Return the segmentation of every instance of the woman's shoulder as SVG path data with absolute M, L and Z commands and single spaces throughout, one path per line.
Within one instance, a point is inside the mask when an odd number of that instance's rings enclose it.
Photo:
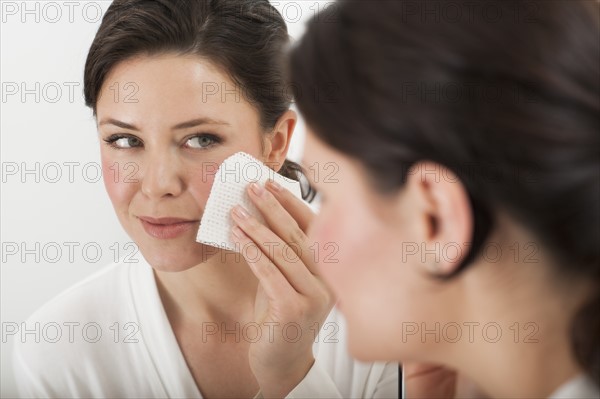
M 109 376 L 113 373 L 136 373 L 130 369 L 132 359 L 144 358 L 144 346 L 133 296 L 136 287 L 151 281 L 151 267 L 144 262 L 134 263 L 119 261 L 108 265 L 70 287 L 43 305 L 21 324 L 14 342 L 13 367 L 18 384 L 23 393 L 35 396 L 60 396 L 64 393 L 97 396 L 98 391 L 87 383 Z M 116 358 L 114 353 L 119 353 L 120 357 Z
M 147 274 L 152 272 L 144 269 L 149 265 L 142 263 L 130 263 L 120 260 L 104 267 L 59 293 L 36 310 L 19 326 L 20 333 L 15 341 L 16 348 L 26 357 L 29 349 L 43 345 L 60 350 L 80 349 L 76 342 L 102 342 L 119 323 L 136 321 L 136 314 L 133 302 L 132 286 L 143 284 L 143 279 L 138 278 L 140 273 Z M 28 355 L 39 354 L 39 350 L 35 349 Z M 96 340 L 96 334 L 102 339 Z
M 89 319 L 105 316 L 114 311 L 122 308 L 123 301 L 127 300 L 130 295 L 130 284 L 132 269 L 136 264 L 125 263 L 121 261 L 117 261 L 106 266 L 61 292 L 40 307 L 27 319 L 25 323 L 68 322 Z

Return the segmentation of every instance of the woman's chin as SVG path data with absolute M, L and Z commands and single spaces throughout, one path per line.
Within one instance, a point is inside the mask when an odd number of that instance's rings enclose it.
M 201 244 L 196 244 L 193 251 L 187 250 L 171 250 L 152 248 L 140 248 L 140 251 L 145 260 L 157 271 L 170 272 L 179 272 L 184 271 L 206 262 L 218 254 L 218 249 Z
M 395 356 L 397 355 L 396 351 L 397 347 L 386 344 L 388 341 L 372 338 L 379 336 L 377 332 L 361 324 L 354 324 L 350 319 L 347 323 L 347 342 L 349 352 L 354 359 L 364 362 L 387 361 L 393 361 L 397 360 Z

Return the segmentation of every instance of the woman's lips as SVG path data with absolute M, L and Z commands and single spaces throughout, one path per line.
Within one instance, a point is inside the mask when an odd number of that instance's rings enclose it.
M 198 222 L 197 220 L 189 220 L 178 218 L 173 218 L 169 217 L 165 218 L 139 217 L 141 223 L 146 233 L 155 238 L 160 239 L 170 239 L 175 238 L 183 234 L 197 226 Z

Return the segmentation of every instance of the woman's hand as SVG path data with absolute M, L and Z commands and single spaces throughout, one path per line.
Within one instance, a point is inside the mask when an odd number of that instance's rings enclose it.
M 415 399 L 450 399 L 455 398 L 457 381 L 457 374 L 452 370 L 439 365 L 427 364 L 415 364 L 403 363 L 402 368 L 404 379 L 404 387 L 406 398 Z
M 334 303 L 333 296 L 317 272 L 315 254 L 306 235 L 306 230 L 314 215 L 310 208 L 287 190 L 271 181 L 264 188 L 253 182 L 248 188 L 249 196 L 264 218 L 267 226 L 263 225 L 240 206 L 233 209 L 232 216 L 236 225 L 232 230 L 232 237 L 240 246 L 242 254 L 259 281 L 255 307 L 255 321 L 262 329 L 260 339 L 250 345 L 249 359 L 251 368 L 260 386 L 263 397 L 284 397 L 302 380 L 314 363 L 312 347 L 318 333 Z
M 458 375 L 456 371 L 440 365 L 419 363 L 403 363 L 404 387 L 407 399 L 455 399 L 453 398 L 468 399 L 474 398 L 481 399 L 490 397 L 481 390 L 478 387 L 474 382 L 462 375 Z

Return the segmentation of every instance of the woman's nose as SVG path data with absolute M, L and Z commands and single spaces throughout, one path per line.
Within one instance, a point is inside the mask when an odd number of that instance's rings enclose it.
M 145 161 L 144 170 L 141 177 L 141 190 L 144 195 L 150 198 L 157 199 L 167 196 L 171 196 L 175 197 L 181 194 L 184 189 L 184 183 L 181 166 L 176 156 L 166 153 L 150 156 Z

